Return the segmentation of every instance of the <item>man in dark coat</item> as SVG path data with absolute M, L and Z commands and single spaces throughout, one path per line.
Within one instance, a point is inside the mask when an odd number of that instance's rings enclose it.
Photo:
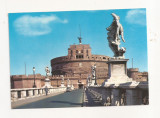
M 46 97 L 48 94 L 48 89 L 46 85 L 45 89 Z

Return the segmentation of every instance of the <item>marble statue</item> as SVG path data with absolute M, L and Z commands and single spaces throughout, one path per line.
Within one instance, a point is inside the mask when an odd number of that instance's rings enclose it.
M 45 68 L 46 74 L 45 81 L 44 79 L 45 85 L 44 84 L 43 88 L 48 87 L 49 88 L 53 88 L 51 85 L 50 78 L 49 80 L 50 72 L 49 67 L 47 67 Z
M 90 74 L 87 78 L 87 86 L 90 86 Z
M 61 87 L 65 87 L 64 82 L 64 77 L 65 76 L 61 75 L 61 80 L 62 78 L 61 83 Z
M 110 15 L 112 15 L 114 19 L 113 20 L 112 24 L 107 28 L 105 29 L 109 32 L 108 33 L 107 32 L 108 36 L 107 38 L 109 43 L 109 47 L 110 47 L 114 54 L 114 57 L 120 57 L 124 58 L 124 53 L 126 52 L 126 48 L 122 47 L 121 48 L 119 47 L 120 43 L 120 35 L 123 42 L 125 42 L 123 34 L 123 28 L 119 21 L 120 19 L 120 17 L 113 13 Z
M 64 83 L 64 77 L 65 76 L 61 75 L 62 81 L 61 83 Z
M 68 78 L 67 82 L 67 86 L 70 86 L 70 80 Z
M 46 74 L 47 78 L 50 74 L 50 72 L 49 67 L 47 67 L 45 68 Z

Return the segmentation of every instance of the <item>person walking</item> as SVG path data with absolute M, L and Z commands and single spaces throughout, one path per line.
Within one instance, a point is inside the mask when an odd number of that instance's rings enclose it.
M 45 89 L 46 97 L 48 94 L 48 89 L 46 85 Z

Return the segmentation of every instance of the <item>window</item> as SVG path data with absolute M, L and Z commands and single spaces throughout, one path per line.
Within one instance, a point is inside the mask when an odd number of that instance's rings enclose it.
M 76 55 L 76 59 L 78 59 L 78 55 Z
M 71 49 L 71 57 L 73 53 Z
M 83 58 L 83 55 L 81 55 L 81 58 Z
M 76 55 L 76 59 L 80 59 L 83 58 L 83 55 Z
M 88 57 L 88 50 L 86 50 L 87 55 Z

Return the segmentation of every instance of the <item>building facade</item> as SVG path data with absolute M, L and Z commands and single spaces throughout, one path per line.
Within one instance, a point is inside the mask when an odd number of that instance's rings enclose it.
M 139 72 L 139 69 L 137 68 L 129 68 L 128 70 L 127 68 L 127 73 L 128 77 L 132 78 L 133 80 L 139 82 L 144 81 L 148 81 L 148 72 Z

